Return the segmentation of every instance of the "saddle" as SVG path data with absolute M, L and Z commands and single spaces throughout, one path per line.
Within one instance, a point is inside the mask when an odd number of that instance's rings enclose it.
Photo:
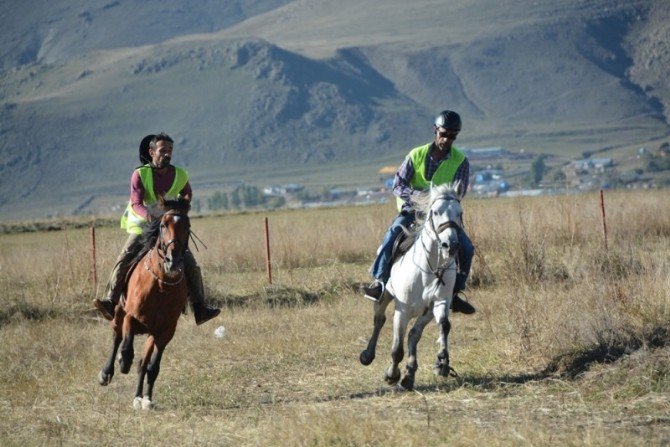
M 416 225 L 412 224 L 409 229 L 402 226 L 403 231 L 401 231 L 394 241 L 394 242 L 391 254 L 391 265 L 400 257 L 408 251 L 414 243 L 417 237 L 417 233 L 415 230 L 415 226 Z

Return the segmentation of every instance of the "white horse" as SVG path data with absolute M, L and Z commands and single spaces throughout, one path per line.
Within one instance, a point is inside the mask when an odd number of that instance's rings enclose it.
M 425 222 L 410 236 L 416 238 L 408 251 L 395 260 L 383 295 L 374 307 L 374 327 L 367 348 L 359 354 L 362 365 L 369 365 L 374 360 L 378 336 L 386 320 L 386 308 L 392 300 L 395 305 L 392 352 L 392 364 L 385 370 L 384 379 L 391 385 L 397 384 L 401 375 L 398 367 L 404 356 L 403 341 L 410 319 L 417 318 L 408 336 L 408 358 L 405 375 L 399 385 L 406 390 L 413 389 L 417 365 L 417 345 L 428 322 L 433 315 L 440 330 L 439 341 L 440 346 L 435 367 L 436 374 L 446 377 L 453 371 L 449 364 L 448 335 L 450 330 L 449 313 L 456 276 L 456 257 L 459 245 L 457 231 L 462 225 L 462 212 L 460 201 L 464 195 L 460 183 L 432 186 L 429 192 L 417 205 L 418 212 L 426 215 Z

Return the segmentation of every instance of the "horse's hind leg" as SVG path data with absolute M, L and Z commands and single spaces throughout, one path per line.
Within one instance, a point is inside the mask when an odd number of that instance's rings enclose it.
M 359 359 L 362 364 L 366 366 L 371 364 L 375 358 L 376 347 L 381 330 L 386 321 L 386 317 L 385 313 L 388 305 L 393 299 L 388 293 L 385 293 L 380 301 L 374 304 L 373 331 L 368 343 L 366 349 L 361 352 Z
M 121 336 L 118 330 L 114 330 L 113 344 L 110 356 L 98 375 L 98 381 L 100 385 L 104 386 L 108 385 L 111 381 L 114 374 L 114 363 L 118 348 L 121 342 Z
M 392 360 L 392 364 L 388 366 L 384 373 L 384 380 L 391 385 L 395 385 L 400 379 L 401 373 L 398 366 L 402 361 L 404 354 L 403 341 L 408 322 L 408 318 L 405 314 L 406 312 L 403 308 L 399 308 L 397 303 L 394 315 L 394 319 L 393 338 L 391 354 Z
M 418 368 L 417 351 L 418 343 L 422 336 L 423 331 L 425 327 L 432 318 L 432 315 L 429 308 L 427 308 L 423 315 L 419 317 L 409 332 L 408 337 L 408 358 L 406 366 L 406 372 L 400 384 L 405 390 L 412 390 L 414 386 L 415 374 Z

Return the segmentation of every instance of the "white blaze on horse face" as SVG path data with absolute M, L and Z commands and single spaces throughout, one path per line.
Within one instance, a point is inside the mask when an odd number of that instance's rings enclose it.
M 450 222 L 455 223 L 458 227 L 462 227 L 462 209 L 459 202 L 454 198 L 448 196 L 438 200 L 433 204 L 432 213 L 435 227 L 437 228 L 441 225 Z

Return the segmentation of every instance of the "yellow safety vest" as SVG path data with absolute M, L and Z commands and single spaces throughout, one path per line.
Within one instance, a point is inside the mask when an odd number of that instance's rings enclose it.
M 449 158 L 441 162 L 431 180 L 427 180 L 425 176 L 426 162 L 432 143 L 414 148 L 410 152 L 407 157 L 411 159 L 414 169 L 414 174 L 410 181 L 410 185 L 413 189 L 423 191 L 428 189 L 432 183 L 436 185 L 452 182 L 457 171 L 460 166 L 466 158 L 464 153 L 460 150 L 453 146 L 451 148 Z M 400 197 L 397 197 L 397 203 L 398 211 L 400 211 L 404 202 Z
M 147 219 L 137 214 L 133 209 L 130 200 L 121 218 L 120 225 L 121 228 L 132 234 L 141 234 L 143 226 L 147 223 Z M 137 168 L 140 178 L 145 191 L 143 202 L 144 206 L 154 204 L 158 199 L 154 191 L 153 178 L 153 172 L 151 166 L 148 164 Z M 189 178 L 187 171 L 179 167 L 175 167 L 175 177 L 172 185 L 164 197 L 167 199 L 174 199 L 178 198 L 179 193 L 185 186 Z

